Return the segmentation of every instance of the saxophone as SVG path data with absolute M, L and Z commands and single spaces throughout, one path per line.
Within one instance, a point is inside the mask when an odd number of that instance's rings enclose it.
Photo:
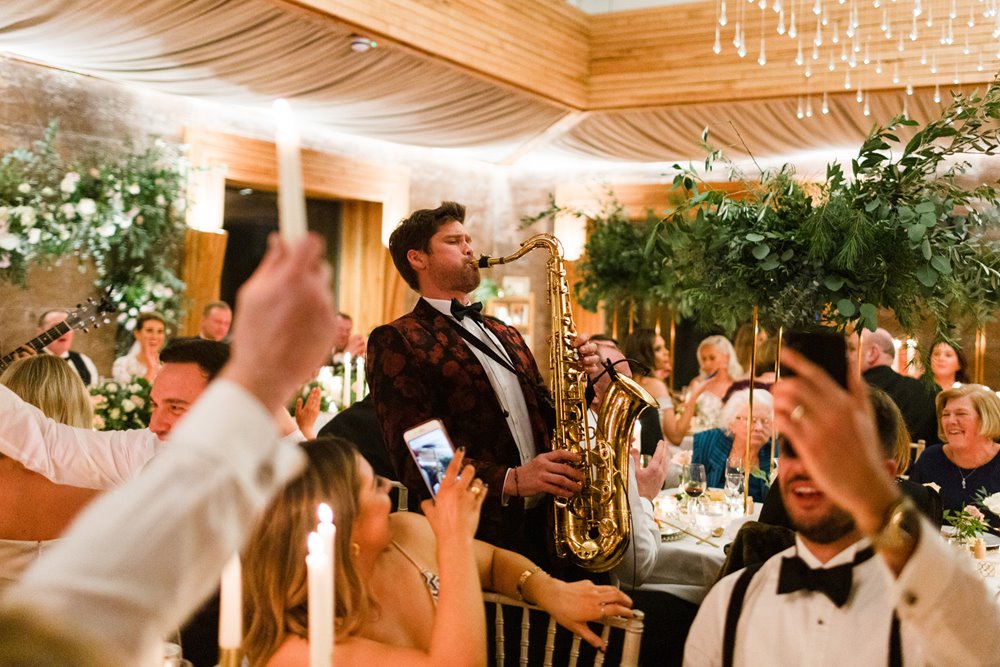
M 579 454 L 582 462 L 576 465 L 584 474 L 581 491 L 571 499 L 556 498 L 554 504 L 556 554 L 589 571 L 604 572 L 611 569 L 620 561 L 628 547 L 631 531 L 627 475 L 634 423 L 640 412 L 648 406 L 656 407 L 657 403 L 638 383 L 609 369 L 613 380 L 600 405 L 596 425 L 588 427 L 586 394 L 587 373 L 579 368 L 579 353 L 573 345 L 577 332 L 572 316 L 564 264 L 558 239 L 548 234 L 539 234 L 524 241 L 518 250 L 506 257 L 480 257 L 479 266 L 485 268 L 514 261 L 538 247 L 548 250 L 547 275 L 548 302 L 551 310 L 552 337 L 549 362 L 556 419 L 551 448 L 567 450 Z

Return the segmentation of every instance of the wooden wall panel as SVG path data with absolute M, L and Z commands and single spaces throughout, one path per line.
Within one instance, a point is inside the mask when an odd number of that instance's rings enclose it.
M 588 16 L 562 0 L 297 0 L 292 3 L 351 25 L 372 38 L 385 40 L 534 94 L 576 108 L 581 108 L 586 100 L 586 81 L 588 73 Z
M 219 299 L 220 283 L 228 235 L 227 231 L 221 230 L 206 232 L 188 228 L 186 232 L 183 256 L 182 278 L 186 284 L 185 294 L 188 300 L 185 306 L 185 315 L 179 328 L 179 335 L 194 336 L 198 334 L 200 323 L 200 313 L 206 304 Z

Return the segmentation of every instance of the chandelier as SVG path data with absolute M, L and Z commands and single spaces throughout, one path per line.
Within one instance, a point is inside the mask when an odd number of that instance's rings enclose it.
M 1000 0 L 716 0 L 716 19 L 713 52 L 718 55 L 731 46 L 741 58 L 754 54 L 761 68 L 774 61 L 794 64 L 800 70 L 805 90 L 799 96 L 797 117 L 804 118 L 813 116 L 812 97 L 822 98 L 820 113 L 829 113 L 829 95 L 852 90 L 865 115 L 869 115 L 869 91 L 905 90 L 903 114 L 907 114 L 906 98 L 913 95 L 914 86 L 934 87 L 934 103 L 941 102 L 941 87 L 992 81 L 1000 62 Z

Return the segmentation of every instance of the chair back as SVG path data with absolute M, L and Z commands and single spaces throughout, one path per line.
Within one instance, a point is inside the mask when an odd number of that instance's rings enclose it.
M 517 650 L 521 667 L 528 667 L 531 632 L 531 620 L 530 615 L 532 611 L 542 614 L 548 619 L 543 667 L 552 667 L 554 658 L 557 631 L 569 633 L 563 628 L 557 628 L 557 622 L 539 607 L 495 593 L 483 592 L 484 602 L 495 606 L 495 665 L 506 665 L 506 653 L 504 608 L 520 608 L 520 631 Z M 644 625 L 642 611 L 633 610 L 634 617 L 630 618 L 608 617 L 603 622 L 601 637 L 605 643 L 617 641 L 617 636 L 622 636 L 620 667 L 638 667 L 640 646 Z M 567 663 L 569 667 L 576 667 L 580 652 L 581 636 L 573 635 Z M 604 653 L 597 652 L 593 663 L 595 667 L 601 667 L 604 663 Z
M 921 439 L 910 443 L 911 464 L 916 462 L 922 454 L 926 447 L 926 440 Z

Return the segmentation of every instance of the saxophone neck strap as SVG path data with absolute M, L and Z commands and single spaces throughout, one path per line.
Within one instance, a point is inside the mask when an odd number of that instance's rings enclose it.
M 457 321 L 449 317 L 444 317 L 448 322 L 467 343 L 486 355 L 491 359 L 516 376 L 520 375 L 511 363 L 495 350 L 469 331 Z M 484 331 L 487 331 L 484 324 L 477 322 L 478 326 L 482 327 Z

